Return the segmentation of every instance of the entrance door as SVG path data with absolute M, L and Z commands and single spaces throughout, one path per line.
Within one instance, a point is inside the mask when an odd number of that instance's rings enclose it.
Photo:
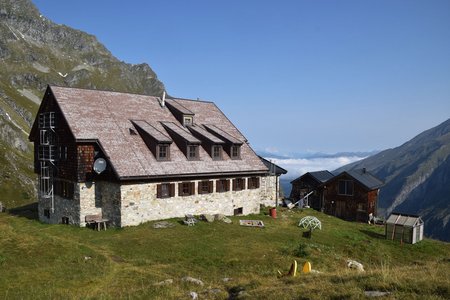
M 346 205 L 345 201 L 336 201 L 336 215 L 334 216 L 341 218 L 345 218 L 346 214 Z

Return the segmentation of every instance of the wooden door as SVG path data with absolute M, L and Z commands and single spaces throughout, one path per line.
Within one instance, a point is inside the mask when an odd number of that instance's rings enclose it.
M 345 201 L 336 201 L 336 217 L 343 218 L 345 218 L 346 214 L 346 205 Z

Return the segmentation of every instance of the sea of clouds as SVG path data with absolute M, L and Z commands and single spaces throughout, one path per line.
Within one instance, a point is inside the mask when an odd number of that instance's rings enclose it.
M 350 163 L 351 163 L 362 159 L 366 157 L 354 156 L 343 156 L 339 157 L 327 157 L 305 158 L 277 158 L 265 157 L 266 159 L 287 170 L 289 172 L 282 177 L 293 179 L 298 177 L 302 175 L 307 172 L 316 171 L 327 170 L 331 172 L 336 169 Z

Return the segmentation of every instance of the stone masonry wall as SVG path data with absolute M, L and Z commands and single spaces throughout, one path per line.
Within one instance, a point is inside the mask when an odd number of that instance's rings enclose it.
M 275 186 L 276 176 L 260 177 L 260 187 L 256 189 L 245 189 L 241 191 L 216 192 L 216 180 L 213 180 L 213 192 L 208 194 L 198 194 L 198 181 L 194 181 L 196 187 L 194 196 L 178 196 L 178 182 L 171 182 L 175 184 L 175 196 L 168 198 L 157 198 L 157 183 L 121 184 L 103 181 L 84 183 L 74 183 L 74 192 L 73 199 L 66 199 L 55 195 L 55 212 L 50 214 L 50 218 L 44 217 L 44 209 L 50 208 L 50 199 L 39 198 L 39 218 L 42 222 L 55 224 L 62 223 L 63 216 L 69 218 L 69 224 L 85 226 L 85 215 L 100 214 L 109 220 L 111 225 L 120 227 L 137 225 L 147 221 L 179 217 L 183 217 L 187 214 L 199 215 L 204 214 L 218 214 L 233 215 L 235 209 L 241 208 L 244 215 L 259 213 L 260 205 L 271 206 L 275 205 L 276 190 Z
M 261 205 L 268 207 L 275 207 L 276 205 L 276 196 L 277 192 L 276 185 L 277 183 L 279 188 L 279 177 L 275 176 L 267 176 L 265 177 L 261 177 Z M 281 201 L 279 197 L 279 205 Z
M 58 224 L 62 223 L 62 218 L 66 216 L 69 220 L 69 224 L 73 224 L 80 225 L 80 195 L 77 191 L 78 184 L 75 184 L 74 189 L 74 195 L 72 199 L 68 199 L 57 195 L 54 196 L 54 210 L 55 211 L 51 212 L 51 198 L 44 198 L 39 195 L 38 200 L 38 211 L 39 219 L 41 222 L 53 224 Z M 50 210 L 50 217 L 45 216 L 44 210 Z
M 110 225 L 120 226 L 120 184 L 103 181 L 99 181 L 94 183 L 79 183 L 80 205 L 80 225 L 85 227 L 85 219 L 86 215 L 101 214 L 103 218 L 108 219 Z
M 255 213 L 259 213 L 262 193 L 263 188 L 253 189 L 247 189 L 240 191 L 231 191 L 220 193 L 216 193 L 216 181 L 213 179 L 213 193 L 205 194 L 197 194 L 197 188 L 194 195 L 188 196 L 178 196 L 178 182 L 175 182 L 175 197 L 165 198 L 157 198 L 157 183 L 151 183 L 122 185 L 121 188 L 122 201 L 121 206 L 121 226 L 133 226 L 147 221 L 179 217 L 183 217 L 187 214 L 199 215 L 202 214 L 218 214 L 233 215 L 236 208 L 241 208 L 244 215 Z M 194 181 L 196 186 L 199 181 Z

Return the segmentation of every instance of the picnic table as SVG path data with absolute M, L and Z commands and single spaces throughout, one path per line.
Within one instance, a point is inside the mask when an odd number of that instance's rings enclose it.
M 97 231 L 100 231 L 103 224 L 103 229 L 106 230 L 106 223 L 110 220 L 103 218 L 101 214 L 97 214 L 95 215 L 87 215 L 85 216 L 85 220 L 86 224 L 93 225 L 94 229 L 97 229 Z

